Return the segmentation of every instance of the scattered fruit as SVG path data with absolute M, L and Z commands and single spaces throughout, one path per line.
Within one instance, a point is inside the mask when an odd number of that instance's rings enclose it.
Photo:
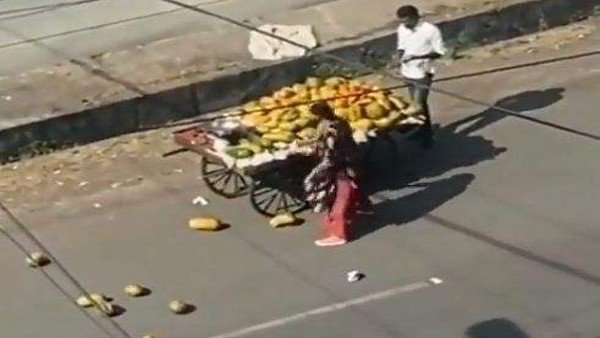
M 27 263 L 30 267 L 35 268 L 42 267 L 47 265 L 51 263 L 51 261 L 47 256 L 40 252 L 34 252 L 30 254 L 30 257 L 27 257 L 26 260 Z
M 277 149 L 285 149 L 297 139 L 305 140 L 314 137 L 314 130 L 320 118 L 311 113 L 310 108 L 311 104 L 320 100 L 325 100 L 334 109 L 335 115 L 349 122 L 353 131 L 366 132 L 390 128 L 401 124 L 396 122 L 404 120 L 407 116 L 419 113 L 419 109 L 401 97 L 395 96 L 390 92 L 375 86 L 371 86 L 356 80 L 350 80 L 340 77 L 322 79 L 311 77 L 302 84 L 296 84 L 290 87 L 285 87 L 277 91 L 271 96 L 266 96 L 256 101 L 251 101 L 244 105 L 240 114 L 242 124 L 256 132 L 257 138 L 253 140 L 242 140 L 237 144 L 233 144 L 225 150 L 228 155 L 237 159 L 245 159 L 264 152 Z
M 107 301 L 108 299 L 109 298 L 104 295 L 100 294 L 89 294 L 90 298 L 89 298 L 85 295 L 78 298 L 76 302 L 81 307 L 86 308 L 94 306 L 94 302 L 100 303 L 102 301 Z
M 176 300 L 169 302 L 169 306 L 170 310 L 176 314 L 185 314 L 191 311 L 192 307 L 192 306 L 181 301 Z
M 90 294 L 90 299 L 86 296 L 82 296 L 77 299 L 76 302 L 79 306 L 86 308 L 95 307 L 108 316 L 112 316 L 116 314 L 116 310 L 114 306 L 110 303 L 107 297 L 101 294 Z
M 140 285 L 136 284 L 131 284 L 124 287 L 124 291 L 128 296 L 133 297 L 141 297 L 146 295 L 149 293 L 149 289 Z
M 282 227 L 292 225 L 297 221 L 293 214 L 287 213 L 283 214 L 281 214 L 274 217 L 269 221 L 269 224 L 274 228 Z
M 222 229 L 223 225 L 218 219 L 212 218 L 194 218 L 189 220 L 189 227 L 195 230 L 210 231 L 217 231 L 221 229 Z

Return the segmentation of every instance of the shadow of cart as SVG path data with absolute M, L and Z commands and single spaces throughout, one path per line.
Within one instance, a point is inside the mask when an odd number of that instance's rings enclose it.
M 368 216 L 368 222 L 359 218 L 355 234 L 357 238 L 367 235 L 389 225 L 402 225 L 421 218 L 464 192 L 475 179 L 475 175 L 471 173 L 456 173 L 448 178 L 442 176 L 451 172 L 471 167 L 483 162 L 494 160 L 508 149 L 497 146 L 493 142 L 476 133 L 510 115 L 489 108 L 480 113 L 452 123 L 435 131 L 436 143 L 432 149 L 425 151 L 407 139 L 395 140 L 397 146 L 394 150 L 394 157 L 390 156 L 390 147 L 377 147 L 366 168 L 365 190 L 376 204 L 373 208 L 373 215 Z M 550 106 L 562 99 L 563 88 L 552 88 L 544 90 L 528 91 L 499 100 L 496 105 L 520 112 L 535 110 Z M 400 190 L 413 191 L 396 198 L 386 198 L 386 192 L 396 192 Z

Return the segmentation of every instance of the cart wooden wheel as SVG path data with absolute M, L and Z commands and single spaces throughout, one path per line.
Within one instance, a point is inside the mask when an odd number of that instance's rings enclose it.
M 227 198 L 232 198 L 241 196 L 247 194 L 252 179 L 245 175 L 239 173 L 232 169 L 227 167 L 224 163 L 206 157 L 202 157 L 201 164 L 201 172 L 203 181 L 204 181 L 209 189 L 218 194 Z
M 307 208 L 307 203 L 301 198 L 302 194 L 301 189 L 302 189 L 300 181 L 293 185 L 293 178 L 284 179 L 284 182 L 275 182 L 273 181 L 281 179 L 281 175 L 270 175 L 268 179 L 256 179 L 251 181 L 250 194 L 250 200 L 251 204 L 256 211 L 265 216 L 272 217 L 278 214 L 287 213 L 297 213 Z

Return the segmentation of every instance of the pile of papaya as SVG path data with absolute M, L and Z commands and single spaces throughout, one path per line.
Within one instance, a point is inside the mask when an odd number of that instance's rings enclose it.
M 313 103 L 320 101 L 326 101 L 334 110 L 336 116 L 347 121 L 354 131 L 368 132 L 374 130 L 383 130 L 395 127 L 403 123 L 409 117 L 420 112 L 409 101 L 399 96 L 393 95 L 390 91 L 355 80 L 350 80 L 340 77 L 333 77 L 326 79 L 310 77 L 305 82 L 282 88 L 271 95 L 249 102 L 243 106 L 239 114 L 243 125 L 254 130 L 256 136 L 248 139 L 243 139 L 237 144 L 230 147 L 227 151 L 230 156 L 237 158 L 247 158 L 260 153 L 277 149 L 285 149 L 288 145 L 296 140 L 303 141 L 309 141 L 316 136 L 316 127 L 319 121 L 318 117 L 311 113 L 310 108 Z

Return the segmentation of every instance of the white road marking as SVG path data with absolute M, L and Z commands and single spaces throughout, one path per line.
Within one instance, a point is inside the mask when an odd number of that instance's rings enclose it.
M 346 309 L 350 307 L 388 298 L 401 294 L 411 292 L 429 287 L 440 285 L 443 281 L 438 278 L 432 278 L 428 281 L 424 281 L 403 286 L 372 294 L 346 301 L 337 303 L 289 316 L 262 323 L 232 332 L 218 335 L 210 338 L 233 338 L 245 336 L 249 334 L 277 327 L 304 320 L 313 317 Z

